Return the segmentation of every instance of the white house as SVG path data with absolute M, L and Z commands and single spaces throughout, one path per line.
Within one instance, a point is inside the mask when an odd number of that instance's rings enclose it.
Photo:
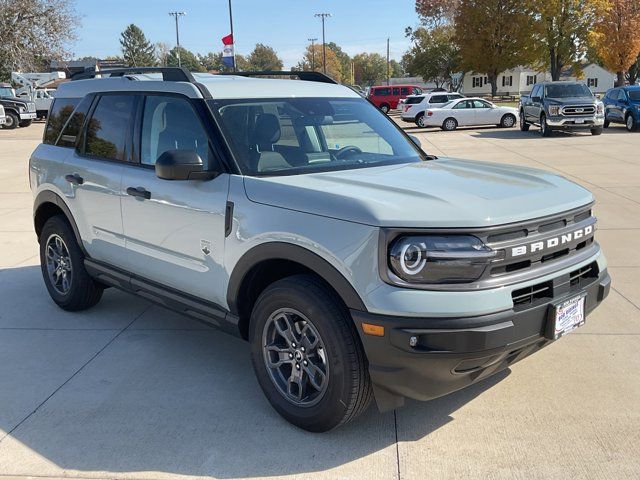
M 581 75 L 579 75 L 580 79 L 587 83 L 593 93 L 601 94 L 614 87 L 616 76 L 615 74 L 594 63 L 590 63 L 582 67 Z M 560 80 L 577 80 L 578 76 L 574 73 L 573 69 L 569 68 L 561 73 Z
M 529 93 L 535 83 L 542 81 L 550 80 L 552 76 L 547 72 L 541 72 L 533 68 L 520 66 L 513 69 L 507 70 L 498 75 L 497 83 L 497 95 L 504 96 L 516 96 Z M 479 73 L 467 72 L 464 76 L 461 92 L 468 96 L 478 96 L 491 95 L 491 85 L 486 74 Z

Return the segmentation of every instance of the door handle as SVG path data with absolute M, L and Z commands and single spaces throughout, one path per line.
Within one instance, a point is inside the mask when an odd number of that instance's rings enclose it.
M 65 180 L 75 185 L 82 185 L 84 182 L 83 178 L 77 174 L 69 174 L 65 176 Z
M 151 197 L 151 192 L 148 191 L 142 187 L 128 187 L 125 192 L 129 195 L 146 199 L 150 199 Z

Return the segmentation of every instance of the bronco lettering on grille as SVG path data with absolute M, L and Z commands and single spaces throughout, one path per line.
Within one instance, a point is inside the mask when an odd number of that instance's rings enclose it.
M 594 225 L 589 225 L 584 228 L 572 232 L 529 244 L 515 247 L 512 247 L 511 251 L 512 257 L 524 255 L 528 253 L 534 253 L 543 251 L 547 249 L 556 247 L 560 245 L 564 245 L 581 238 L 585 238 L 594 232 Z

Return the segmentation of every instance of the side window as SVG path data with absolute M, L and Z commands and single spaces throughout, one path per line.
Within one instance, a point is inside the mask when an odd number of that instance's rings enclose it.
M 539 86 L 541 85 L 535 85 L 531 93 L 531 97 L 534 97 L 539 96 L 541 87 Z
M 393 90 L 393 95 L 396 96 L 400 95 L 400 89 L 398 87 L 394 87 Z
M 133 109 L 136 99 L 134 95 L 104 95 L 100 99 L 88 123 L 86 133 L 85 154 L 111 160 L 124 161 L 126 140 L 130 127 L 130 120 L 133 115 Z
M 473 103 L 473 107 L 476 108 L 489 108 L 490 106 L 489 104 L 480 100 L 474 100 Z
M 462 109 L 473 108 L 471 102 L 469 101 L 460 101 L 460 102 L 456 104 L 453 108 L 456 109 Z
M 409 95 L 410 93 L 410 91 L 408 87 L 402 87 L 401 90 L 401 95 Z
M 188 101 L 182 98 L 150 95 L 146 96 L 142 123 L 141 146 L 141 163 L 145 165 L 154 165 L 161 154 L 169 150 L 193 150 L 200 156 L 205 164 L 208 160 L 209 149 L 208 138 L 204 129 L 196 113 Z
M 456 99 L 463 98 L 463 96 L 459 94 L 449 94 L 451 95 L 447 95 L 448 102 Z
M 58 98 L 54 100 L 50 110 L 42 143 L 54 145 L 60 134 L 65 124 L 73 112 L 75 108 L 80 102 L 80 98 Z
M 429 102 L 430 103 L 435 103 L 433 104 L 440 103 L 445 103 L 449 100 L 448 99 L 447 95 L 435 95 L 433 96 L 432 96 Z
M 620 89 L 619 91 L 618 89 L 618 100 L 625 101 L 626 99 L 626 95 L 624 91 L 625 90 Z
M 82 128 L 84 124 L 85 118 L 92 103 L 94 97 L 90 96 L 83 99 L 76 108 L 66 125 L 57 143 L 58 146 L 73 148 L 76 146 L 76 141 L 81 132 Z
M 376 90 L 375 88 L 374 95 L 377 96 L 387 96 L 391 95 L 391 88 L 377 88 Z

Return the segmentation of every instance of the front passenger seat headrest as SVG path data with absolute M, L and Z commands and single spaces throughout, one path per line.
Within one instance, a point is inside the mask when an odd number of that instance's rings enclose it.
M 273 144 L 277 143 L 280 140 L 281 134 L 280 122 L 277 116 L 273 114 L 259 114 L 256 119 L 253 135 L 253 142 L 262 148 L 271 148 Z

